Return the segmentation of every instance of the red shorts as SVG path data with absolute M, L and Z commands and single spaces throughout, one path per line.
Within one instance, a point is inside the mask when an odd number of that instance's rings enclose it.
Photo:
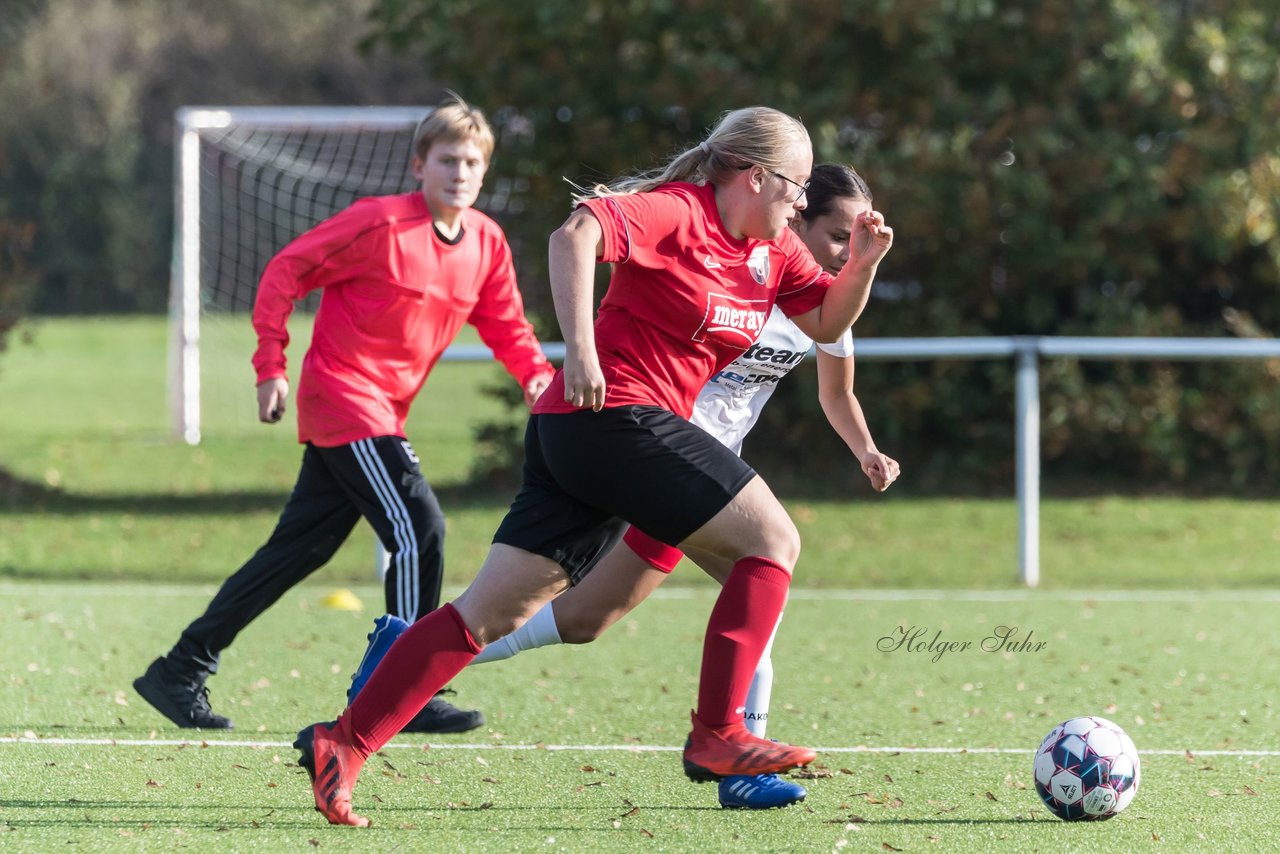
M 658 540 L 653 538 L 634 527 L 629 527 L 622 540 L 630 549 L 656 569 L 669 575 L 684 556 L 683 552 L 677 547 L 665 544 Z

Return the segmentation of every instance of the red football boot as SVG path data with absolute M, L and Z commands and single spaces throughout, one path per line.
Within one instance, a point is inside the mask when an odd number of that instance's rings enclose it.
M 692 718 L 693 727 L 683 752 L 683 764 L 686 775 L 695 782 L 705 782 L 736 775 L 758 775 L 784 772 L 813 761 L 817 755 L 811 749 L 792 746 L 757 737 L 750 733 L 741 722 L 719 729 L 706 727 L 693 713 Z
M 353 788 L 365 759 L 358 754 L 346 738 L 342 723 L 332 722 L 327 724 L 315 724 L 300 731 L 293 746 L 301 751 L 299 765 L 306 769 L 312 782 L 316 810 L 324 815 L 331 824 L 364 827 L 370 824 L 370 820 L 353 812 L 351 802 Z

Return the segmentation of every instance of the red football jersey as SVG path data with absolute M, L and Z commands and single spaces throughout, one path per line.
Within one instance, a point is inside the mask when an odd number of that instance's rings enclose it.
M 403 435 L 409 407 L 428 374 L 465 322 L 470 322 L 520 385 L 551 369 L 524 313 L 508 244 L 500 227 L 484 214 L 470 209 L 463 212 L 461 240 L 452 246 L 439 238 L 421 192 L 363 199 L 295 239 L 268 263 L 261 280 L 252 319 L 259 341 L 253 360 L 258 382 L 286 375 L 287 322 L 295 301 L 316 288 L 323 288 L 310 346 L 304 358 L 296 393 L 299 441 L 330 447 L 380 435 Z
M 603 229 L 603 261 L 614 263 L 611 280 L 595 321 L 596 348 L 606 382 L 606 407 L 641 404 L 660 406 L 688 418 L 699 390 L 718 371 L 754 343 L 775 301 L 789 317 L 805 313 L 821 304 L 832 277 L 815 262 L 806 247 L 789 228 L 775 241 L 734 238 L 725 231 L 716 207 L 713 187 L 674 182 L 645 193 L 602 197 L 584 202 Z M 575 409 L 565 401 L 562 371 L 536 404 L 534 412 L 569 412 Z

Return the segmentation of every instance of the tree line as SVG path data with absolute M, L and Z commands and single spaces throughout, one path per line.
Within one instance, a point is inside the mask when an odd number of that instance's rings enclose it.
M 569 186 L 648 168 L 696 138 L 726 109 L 762 102 L 802 117 L 812 132 L 817 160 L 850 162 L 866 177 L 899 238 L 856 334 L 863 337 L 965 335 L 1274 335 L 1280 327 L 1280 71 L 1280 17 L 1266 0 L 1115 0 L 925 3 L 757 0 L 632 3 L 550 0 L 534 4 L 416 0 L 202 4 L 172 0 L 14 0 L 17 11 L 0 31 L 0 331 L 22 309 L 33 313 L 161 311 L 166 301 L 172 220 L 172 115 L 182 104 L 430 104 L 447 85 L 524 132 L 505 132 L 492 171 L 529 189 L 522 213 L 503 221 L 517 249 L 527 301 L 549 339 L 557 336 L 545 281 L 545 238 L 567 214 Z M 1261 363 L 1087 363 L 1063 359 L 1046 363 L 1042 375 L 1043 450 L 1048 484 L 1149 484 L 1196 489 L 1263 489 L 1280 474 L 1280 457 L 1268 452 L 1280 428 L 1279 368 Z M 878 439 L 921 488 L 1005 488 L 1012 469 L 1012 368 L 1005 363 L 864 364 L 857 381 Z M 749 456 L 776 479 L 790 476 L 794 460 L 847 458 L 821 420 L 810 376 L 785 383 Z

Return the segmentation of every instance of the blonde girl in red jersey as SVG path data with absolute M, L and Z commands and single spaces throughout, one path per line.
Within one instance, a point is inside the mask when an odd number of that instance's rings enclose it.
M 472 664 L 501 660 L 529 649 L 559 643 L 589 644 L 646 598 L 667 578 L 684 554 L 631 528 L 619 544 L 570 589 L 539 611 L 516 632 L 487 645 Z M 739 454 L 744 439 L 753 428 L 778 384 L 798 366 L 814 343 L 775 308 L 756 342 L 716 375 L 699 394 L 690 420 Z M 856 245 L 858 215 L 872 210 L 871 190 L 851 167 L 823 163 L 812 170 L 806 207 L 792 224 L 819 265 L 834 274 L 867 247 Z M 849 330 L 837 342 L 817 347 L 818 396 L 828 420 L 858 460 L 873 489 L 881 493 L 900 475 L 899 463 L 877 449 L 854 389 L 854 342 Z M 717 788 L 722 807 L 762 809 L 790 805 L 808 794 L 798 782 L 769 774 L 724 777 Z M 745 725 L 755 736 L 765 736 L 773 681 L 771 641 L 758 664 L 746 702 Z M 732 568 L 727 562 L 704 554 L 691 556 L 715 579 L 722 582 Z
M 684 757 L 685 772 L 695 780 L 783 771 L 813 761 L 814 751 L 757 738 L 745 728 L 742 717 L 747 688 L 783 606 L 800 545 L 794 524 L 763 481 L 731 450 L 687 421 L 694 399 L 709 377 L 752 343 L 775 303 L 817 342 L 839 339 L 864 308 L 877 265 L 892 242 L 892 232 L 874 210 L 859 216 L 858 226 L 872 247 L 834 277 L 819 266 L 787 225 L 803 209 L 813 150 L 802 123 L 767 107 L 729 112 L 702 143 L 680 155 L 659 173 L 600 189 L 581 204 L 550 240 L 551 285 L 566 346 L 566 363 L 534 408 L 527 432 L 524 482 L 476 579 L 459 598 L 418 622 L 401 636 L 338 722 L 304 727 L 296 743 L 312 779 L 316 806 L 331 823 L 365 825 L 368 820 L 352 812 L 351 792 L 365 759 L 389 740 L 445 682 L 466 666 L 483 646 L 520 626 L 610 548 L 628 522 L 665 544 L 709 552 L 733 565 L 708 622 L 698 700 Z M 594 266 L 614 264 L 610 286 L 593 323 L 591 307 Z

